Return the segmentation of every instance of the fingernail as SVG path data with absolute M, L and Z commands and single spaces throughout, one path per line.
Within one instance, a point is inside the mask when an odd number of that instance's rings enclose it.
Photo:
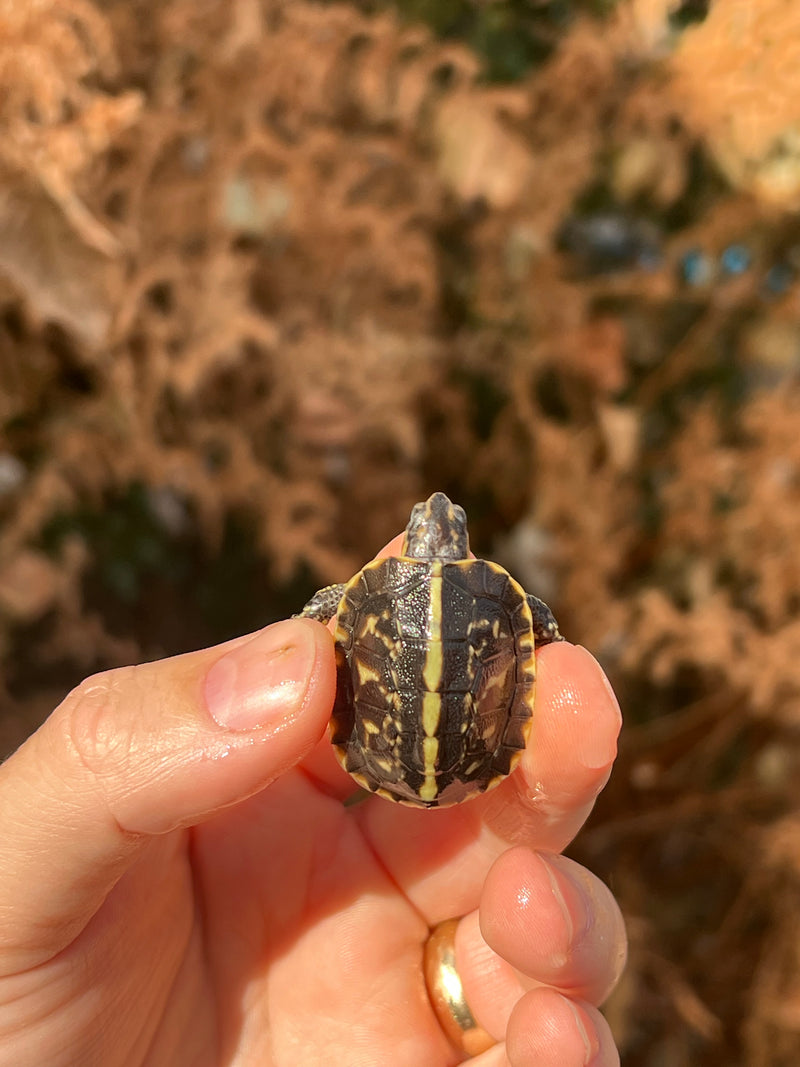
M 577 939 L 587 931 L 589 923 L 589 912 L 586 899 L 586 885 L 580 879 L 575 877 L 575 864 L 558 853 L 538 853 L 550 872 L 552 881 L 557 884 L 562 903 L 570 916 L 573 934 Z
M 546 874 L 554 900 L 562 913 L 564 924 L 564 936 L 553 947 L 551 963 L 555 972 L 566 966 L 569 956 L 581 942 L 588 928 L 589 920 L 583 888 L 574 881 L 556 854 L 535 853 Z
M 204 688 L 207 707 L 214 720 L 225 729 L 245 731 L 267 726 L 294 713 L 303 701 L 314 661 L 314 642 L 307 625 L 301 622 L 287 621 L 270 626 L 251 639 L 223 655 L 208 671 Z
M 575 1003 L 569 997 L 564 997 L 574 1018 L 577 1035 L 583 1047 L 584 1053 L 583 1064 L 587 1067 L 593 1062 L 599 1051 L 599 1044 L 594 1028 L 587 1028 L 585 1024 L 583 1014 Z M 592 1036 L 589 1035 L 592 1030 Z

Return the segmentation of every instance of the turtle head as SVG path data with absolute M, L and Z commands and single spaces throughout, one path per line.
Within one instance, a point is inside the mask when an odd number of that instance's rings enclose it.
M 452 503 L 444 493 L 436 492 L 427 501 L 414 505 L 406 531 L 402 551 L 403 556 L 419 559 L 438 559 L 457 560 L 468 559 L 469 547 L 466 516 L 463 508 Z

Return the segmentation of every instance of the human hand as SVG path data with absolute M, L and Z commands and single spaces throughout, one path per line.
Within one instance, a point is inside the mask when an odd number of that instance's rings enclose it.
M 618 1064 L 608 1026 L 596 1008 L 616 981 L 625 959 L 625 941 L 620 914 L 608 890 L 577 864 L 557 855 L 577 832 L 609 774 L 620 723 L 618 708 L 596 663 L 583 649 L 564 643 L 547 646 L 538 655 L 537 709 L 532 741 L 518 769 L 497 789 L 459 807 L 430 811 L 410 809 L 373 797 L 345 809 L 342 802 L 355 787 L 335 761 L 325 733 L 335 684 L 331 637 L 318 623 L 293 619 L 213 649 L 94 676 L 79 686 L 0 770 L 0 1064 L 16 1067 L 50 1067 L 315 1065 L 442 1067 L 459 1062 L 431 1010 L 422 975 L 423 946 L 433 924 L 462 915 L 455 940 L 456 960 L 473 1015 L 499 1043 L 471 1061 L 479 1067 Z

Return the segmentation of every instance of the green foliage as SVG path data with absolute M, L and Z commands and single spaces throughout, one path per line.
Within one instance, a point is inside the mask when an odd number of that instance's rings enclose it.
M 128 604 L 138 600 L 146 583 L 155 577 L 169 577 L 171 581 L 180 582 L 185 578 L 187 559 L 178 538 L 171 537 L 159 522 L 149 502 L 145 487 L 137 483 L 116 499 L 105 502 L 103 507 L 95 509 L 88 506 L 69 513 L 55 515 L 42 533 L 42 545 L 49 553 L 57 554 L 65 538 L 71 535 L 78 535 L 91 545 L 100 581 L 110 595 Z
M 55 515 L 42 532 L 41 544 L 45 551 L 57 558 L 66 539 L 77 536 L 91 547 L 92 564 L 85 578 L 84 597 L 110 620 L 120 619 L 121 628 L 135 630 L 137 618 L 143 628 L 140 638 L 145 648 L 152 641 L 174 650 L 220 641 L 288 615 L 302 602 L 315 579 L 303 572 L 288 586 L 278 586 L 270 578 L 266 561 L 259 555 L 256 532 L 244 514 L 230 514 L 218 545 L 209 547 L 201 537 L 193 510 L 175 493 L 150 489 L 139 482 L 109 496 L 98 506 L 89 505 Z M 157 617 L 159 604 L 165 617 Z
M 578 15 L 587 14 L 599 17 L 607 15 L 615 5 L 615 0 L 457 0 L 362 0 L 359 7 L 370 12 L 394 8 L 406 21 L 426 23 L 438 38 L 459 40 L 469 46 L 485 63 L 486 81 L 504 83 L 519 80 L 549 57 L 561 36 Z

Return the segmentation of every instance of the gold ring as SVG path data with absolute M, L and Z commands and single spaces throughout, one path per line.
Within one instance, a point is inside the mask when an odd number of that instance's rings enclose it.
M 450 919 L 440 923 L 431 931 L 424 948 L 424 974 L 429 997 L 440 1025 L 453 1046 L 470 1057 L 476 1056 L 495 1045 L 495 1040 L 477 1024 L 466 1000 L 455 960 L 455 935 L 460 919 Z

